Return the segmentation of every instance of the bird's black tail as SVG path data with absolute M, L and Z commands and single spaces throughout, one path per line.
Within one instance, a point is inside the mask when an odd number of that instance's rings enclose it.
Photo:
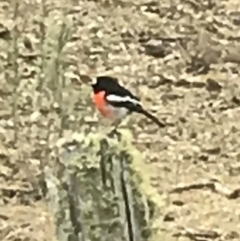
M 135 112 L 142 114 L 151 120 L 161 128 L 165 127 L 165 124 L 157 119 L 157 118 L 142 108 L 140 108 Z

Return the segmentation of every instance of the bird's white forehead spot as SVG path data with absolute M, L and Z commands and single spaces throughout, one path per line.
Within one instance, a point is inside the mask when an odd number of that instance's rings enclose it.
M 137 99 L 132 98 L 129 96 L 123 96 L 125 97 L 121 96 L 113 95 L 108 95 L 106 98 L 107 100 L 111 102 L 111 101 L 114 102 L 128 102 L 138 105 L 136 104 L 140 104 L 140 101 L 136 100 Z
M 94 77 L 92 79 L 92 85 L 95 85 L 97 83 L 97 79 L 98 78 Z

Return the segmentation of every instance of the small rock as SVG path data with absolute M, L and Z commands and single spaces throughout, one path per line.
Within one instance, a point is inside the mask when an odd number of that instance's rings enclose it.
M 30 122 L 32 122 L 33 123 L 38 121 L 41 116 L 41 113 L 38 111 L 33 112 L 30 116 Z
M 164 217 L 163 220 L 163 221 L 168 222 L 176 221 L 175 220 L 175 214 L 172 212 L 167 213 Z
M 211 155 L 216 155 L 220 154 L 221 150 L 221 148 L 219 147 L 207 147 L 209 148 L 205 148 L 204 151 L 205 152 Z
M 14 127 L 14 122 L 11 120 L 7 120 L 6 124 L 8 128 L 9 127 Z
M 222 86 L 216 81 L 210 78 L 208 78 L 207 81 L 207 85 L 206 87 L 208 91 L 220 91 L 222 88 Z
M 172 203 L 173 204 L 177 206 L 183 206 L 184 204 L 185 203 L 181 200 L 173 200 Z
M 208 161 L 209 157 L 206 155 L 202 154 L 199 156 L 199 160 L 204 161 Z
M 148 55 L 158 58 L 163 58 L 170 54 L 170 50 L 166 44 L 161 40 L 150 39 L 145 45 L 144 43 L 145 53 Z

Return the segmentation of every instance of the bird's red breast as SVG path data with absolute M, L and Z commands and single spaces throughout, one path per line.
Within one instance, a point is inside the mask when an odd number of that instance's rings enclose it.
M 99 92 L 94 94 L 93 99 L 93 101 L 96 107 L 101 113 L 104 116 L 108 118 L 114 118 L 113 114 L 110 108 L 109 107 L 107 102 L 105 98 L 105 91 L 101 91 Z

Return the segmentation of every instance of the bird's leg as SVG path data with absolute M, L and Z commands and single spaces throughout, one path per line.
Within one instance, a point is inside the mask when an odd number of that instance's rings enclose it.
M 118 137 L 120 134 L 117 130 L 122 121 L 121 119 L 116 119 L 118 120 L 115 120 L 113 124 L 114 128 L 109 132 L 108 136 L 111 137 L 112 137 L 116 134 Z

